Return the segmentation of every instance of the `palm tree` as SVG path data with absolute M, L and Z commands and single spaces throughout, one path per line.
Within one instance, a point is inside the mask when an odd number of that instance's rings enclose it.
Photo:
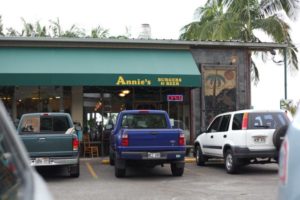
M 55 37 L 60 37 L 64 34 L 63 33 L 60 23 L 59 18 L 57 18 L 56 21 L 50 20 L 51 26 L 50 24 L 49 28 L 52 32 L 52 36 Z
M 260 0 L 245 0 L 241 1 L 229 0 L 208 0 L 204 7 L 200 7 L 196 11 L 200 20 L 191 23 L 183 27 L 183 32 L 180 37 L 181 39 L 194 40 L 236 40 L 248 42 L 261 42 L 261 40 L 253 33 L 258 30 L 264 32 L 275 42 L 282 43 L 286 42 L 289 47 L 287 51 L 287 58 L 289 63 L 293 68 L 298 69 L 297 49 L 293 43 L 290 36 L 290 26 L 276 14 L 267 15 L 266 12 L 270 14 L 272 9 L 267 9 L 266 5 L 269 5 L 269 8 L 274 8 L 272 11 L 275 12 L 275 7 L 271 6 L 271 3 L 275 4 L 279 2 L 279 0 L 268 0 L 269 4 L 266 4 L 267 0 L 259 1 Z M 256 83 L 259 79 L 257 67 L 251 58 L 251 69 L 254 76 L 252 77 Z M 283 56 L 283 50 L 278 52 Z M 290 6 L 288 11 L 291 12 L 292 8 Z
M 72 25 L 70 29 L 66 31 L 63 31 L 63 30 L 60 23 L 59 18 L 57 18 L 56 21 L 50 20 L 51 26 L 50 24 L 49 28 L 52 32 L 51 36 L 52 35 L 54 37 L 65 37 L 74 38 L 85 37 L 85 31 L 82 29 L 81 29 L 75 25 Z
M 107 38 L 109 34 L 109 30 L 107 29 L 105 29 L 100 26 L 97 27 L 92 29 L 91 32 L 91 37 L 94 38 L 102 38 L 100 39 L 104 38 Z
M 2 17 L 0 14 L 0 36 L 4 36 L 3 30 Z
M 21 35 L 27 37 L 33 36 L 33 37 L 35 36 L 35 32 L 33 24 L 29 23 L 26 22 L 24 18 L 21 18 L 21 19 L 23 23 L 23 29 Z
M 46 26 L 42 26 L 38 20 L 35 24 L 35 25 L 31 23 L 27 23 L 24 18 L 21 18 L 21 19 L 23 22 L 23 29 L 21 35 L 21 36 L 32 37 L 47 37 L 47 31 Z M 11 33 L 15 34 L 13 28 Z
M 272 15 L 279 11 L 284 10 L 284 11 L 290 19 L 294 20 L 296 16 L 296 9 L 299 8 L 299 0 L 262 0 L 261 2 L 261 6 L 266 14 Z
M 7 29 L 7 31 L 6 35 L 9 36 L 13 37 L 20 36 L 22 35 L 18 32 L 18 31 L 11 27 Z
M 48 36 L 46 26 L 40 26 L 42 25 L 38 22 L 40 21 L 37 21 L 35 27 L 36 37 L 46 37 Z

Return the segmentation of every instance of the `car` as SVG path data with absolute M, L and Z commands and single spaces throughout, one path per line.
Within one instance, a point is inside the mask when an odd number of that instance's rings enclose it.
M 53 198 L 49 191 L 45 182 L 35 170 L 28 162 L 29 158 L 25 148 L 17 133 L 16 134 L 16 129 L 9 116 L 2 102 L 0 100 L 0 175 L 0 199 L 8 199 L 37 200 L 41 199 L 45 200 L 49 200 L 53 199 Z
M 289 127 L 287 133 L 281 146 L 279 160 L 279 192 L 278 192 L 280 200 L 296 200 L 300 199 L 300 193 L 299 189 L 300 179 L 300 158 L 299 154 L 300 150 L 300 107 L 299 107 L 296 115 L 293 121 Z
M 172 128 L 167 112 L 162 110 L 126 110 L 119 113 L 116 125 L 114 129 L 111 133 L 110 142 L 110 164 L 115 166 L 115 176 L 118 178 L 126 176 L 126 170 L 127 166 L 140 164 L 145 166 L 152 167 L 159 165 L 170 164 L 171 171 L 173 176 L 182 176 L 184 172 L 185 162 L 184 163 L 186 149 L 185 144 L 185 139 L 183 131 L 180 129 L 176 129 Z
M 227 173 L 232 174 L 237 172 L 241 166 L 249 164 L 260 163 L 267 163 L 278 162 L 278 153 L 283 137 L 290 122 L 284 111 L 280 110 L 271 111 L 255 110 L 239 110 L 241 111 L 236 111 L 224 113 L 217 115 L 210 124 L 205 132 L 199 135 L 194 142 L 195 155 L 197 165 L 202 166 L 211 158 L 223 158 Z
M 70 114 L 66 113 L 52 112 L 54 113 L 28 113 L 22 115 L 17 130 L 30 156 L 31 165 L 37 167 L 65 167 L 68 171 L 68 176 L 76 178 L 80 176 L 79 147 L 78 131 L 80 130 L 79 126 L 75 126 L 71 117 Z

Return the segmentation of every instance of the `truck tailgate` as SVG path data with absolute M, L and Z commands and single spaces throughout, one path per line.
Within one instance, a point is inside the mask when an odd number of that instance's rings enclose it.
M 123 131 L 128 134 L 129 144 L 130 147 L 140 147 L 138 146 L 147 147 L 167 147 L 178 146 L 180 131 L 175 129 L 152 129 L 154 130 L 149 129 L 145 130 L 141 129 L 129 129 L 131 130 L 127 130 Z
M 37 135 L 21 135 L 21 137 L 29 153 L 30 157 L 62 157 L 73 156 L 77 153 L 73 151 L 72 141 L 74 136 L 71 134 L 41 134 Z

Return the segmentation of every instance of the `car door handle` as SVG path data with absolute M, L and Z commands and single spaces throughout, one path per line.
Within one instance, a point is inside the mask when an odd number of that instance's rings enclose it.
M 227 135 L 223 135 L 223 138 L 227 138 Z
M 45 142 L 46 140 L 46 138 L 38 138 L 38 142 Z
M 212 138 L 213 138 L 213 135 L 209 136 Z

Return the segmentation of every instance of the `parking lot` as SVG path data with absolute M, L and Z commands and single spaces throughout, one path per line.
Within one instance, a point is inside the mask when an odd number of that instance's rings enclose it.
M 212 200 L 217 199 L 234 200 L 232 199 L 255 200 L 262 199 L 267 200 L 276 199 L 277 194 L 278 172 L 278 168 L 276 164 L 257 165 L 250 165 L 243 168 L 239 174 L 234 175 L 230 175 L 225 172 L 223 165 L 221 161 L 213 161 L 204 167 L 199 167 L 194 163 L 186 163 L 185 172 L 182 177 L 172 177 L 169 165 L 162 167 L 158 166 L 152 169 L 144 168 L 129 168 L 126 178 L 119 179 L 114 177 L 114 168 L 107 164 L 103 164 L 101 158 L 95 158 L 93 159 L 81 159 L 81 174 L 79 178 L 69 178 L 63 170 L 38 170 L 45 179 L 55 199 L 62 199 L 66 200 L 71 199 L 137 199 L 189 199 L 198 199 L 202 200 L 207 199 Z

